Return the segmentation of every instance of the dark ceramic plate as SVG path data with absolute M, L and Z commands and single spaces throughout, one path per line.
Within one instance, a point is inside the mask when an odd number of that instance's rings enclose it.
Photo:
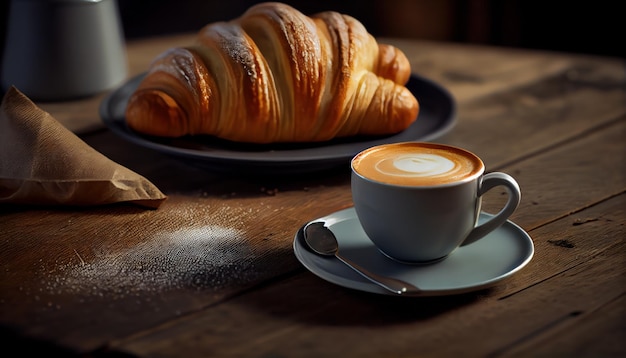
M 105 125 L 116 134 L 133 143 L 180 159 L 192 165 L 218 172 L 279 174 L 286 173 L 303 173 L 317 171 L 347 165 L 352 157 L 361 150 L 378 144 L 406 141 L 432 141 L 451 129 L 455 125 L 456 107 L 454 99 L 446 89 L 434 82 L 417 75 L 412 75 L 406 86 L 419 101 L 420 111 L 417 120 L 403 132 L 394 135 L 377 137 L 357 137 L 334 140 L 321 143 L 291 144 L 275 144 L 261 145 L 234 143 L 209 136 L 190 136 L 179 138 L 160 138 L 142 135 L 127 127 L 124 115 L 127 102 L 145 74 L 133 78 L 104 98 L 100 106 L 100 115 Z

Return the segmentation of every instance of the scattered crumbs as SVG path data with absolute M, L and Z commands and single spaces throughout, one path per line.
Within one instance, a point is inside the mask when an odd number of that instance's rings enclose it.
M 539 202 L 535 201 L 532 201 L 532 205 L 539 205 Z
M 584 219 L 578 218 L 579 219 L 575 219 L 573 223 L 573 226 L 576 226 L 591 222 L 597 221 L 600 219 L 596 218 L 588 218 Z
M 81 265 L 85 265 L 85 263 L 81 256 L 80 255 L 74 248 L 73 250 L 79 259 L 81 263 Z
M 552 244 L 556 246 L 567 248 L 574 248 L 575 246 L 574 244 L 567 240 L 548 240 L 548 243 Z
M 60 294 L 66 292 L 94 296 L 112 295 L 114 297 L 132 296 L 147 291 L 159 292 L 178 289 L 215 289 L 252 280 L 260 274 L 254 265 L 255 255 L 245 238 L 244 233 L 239 230 L 211 225 L 159 233 L 150 240 L 115 255 L 104 255 L 91 262 L 80 260 L 76 263 L 61 266 L 53 278 L 45 281 L 45 290 L 53 294 Z

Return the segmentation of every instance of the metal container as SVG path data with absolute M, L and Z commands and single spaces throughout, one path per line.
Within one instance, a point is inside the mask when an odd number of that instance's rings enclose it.
M 14 86 L 32 99 L 47 101 L 65 100 L 94 95 L 117 86 L 126 79 L 128 69 L 123 32 L 117 0 L 10 0 L 7 34 L 3 58 L 1 81 L 4 90 Z

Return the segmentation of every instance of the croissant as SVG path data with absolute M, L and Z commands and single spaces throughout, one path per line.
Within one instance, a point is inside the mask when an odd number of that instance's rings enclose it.
M 189 135 L 209 135 L 231 141 L 251 143 L 318 142 L 348 136 L 393 134 L 404 130 L 416 120 L 419 110 L 418 101 L 405 86 L 411 73 L 410 64 L 404 53 L 394 46 L 379 43 L 356 18 L 329 10 L 309 17 L 286 4 L 270 2 L 253 5 L 240 17 L 230 21 L 208 24 L 200 30 L 192 46 L 171 48 L 154 59 L 147 73 L 129 99 L 125 113 L 127 125 L 135 131 L 153 136 L 174 137 Z

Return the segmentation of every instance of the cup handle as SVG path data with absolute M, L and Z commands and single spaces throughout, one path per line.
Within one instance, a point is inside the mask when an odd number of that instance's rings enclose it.
M 500 211 L 489 220 L 475 227 L 461 245 L 462 246 L 470 244 L 480 239 L 503 224 L 513 213 L 517 208 L 521 200 L 521 191 L 519 186 L 515 179 L 506 173 L 498 172 L 484 174 L 479 184 L 478 195 L 480 197 L 493 188 L 497 186 L 504 186 L 508 193 L 508 201 Z

